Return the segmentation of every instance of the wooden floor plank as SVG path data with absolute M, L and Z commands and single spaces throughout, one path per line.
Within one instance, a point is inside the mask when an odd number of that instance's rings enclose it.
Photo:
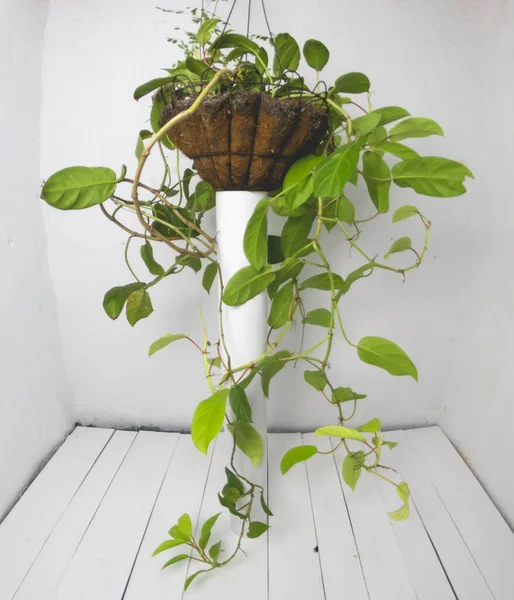
M 455 600 L 455 595 L 419 515 L 414 502 L 410 502 L 410 516 L 406 521 L 396 522 L 391 520 L 390 524 L 394 531 L 413 585 L 417 595 L 418 600 Z M 379 489 L 385 510 L 389 512 L 398 509 L 401 503 L 394 486 L 387 482 L 378 478 L 373 478 Z M 404 479 L 395 459 L 395 450 L 384 449 L 381 462 L 385 465 L 395 469 L 399 472 L 393 479 L 398 482 Z M 389 475 L 383 470 L 384 475 Z
M 493 600 L 493 597 L 473 558 L 420 460 L 410 443 L 407 432 L 397 432 L 387 432 L 387 439 L 399 444 L 394 450 L 394 457 L 404 479 L 408 482 L 411 492 L 412 499 L 435 549 L 458 598 L 464 600 Z
M 260 538 L 252 540 L 244 538 L 242 546 L 247 556 L 240 552 L 230 564 L 220 569 L 198 577 L 183 596 L 183 600 L 204 600 L 208 598 L 228 600 L 266 600 L 268 596 L 267 587 L 267 537 L 264 533 Z M 227 558 L 236 546 L 238 537 L 231 529 L 231 520 L 226 510 L 220 506 L 217 495 L 226 483 L 224 468 L 229 465 L 232 443 L 228 434 L 221 434 L 217 440 L 201 509 L 199 523 L 219 512 L 222 512 L 212 532 L 212 542 L 222 539 L 225 552 L 219 559 Z M 189 566 L 189 575 L 204 567 L 192 561 Z M 240 521 L 236 518 L 235 522 L 238 528 Z
M 87 528 L 110 485 L 117 471 L 136 436 L 136 432 L 118 431 L 114 434 L 64 512 L 15 595 L 15 600 L 53 600 L 56 596 L 57 587 Z
M 343 482 L 341 466 L 346 453 L 343 448 L 339 448 L 333 455 L 346 501 L 362 564 L 369 594 L 371 600 L 416 600 L 416 595 L 408 571 L 378 489 L 371 474 L 364 473 L 360 478 L 354 492 Z M 349 445 L 356 450 L 360 449 L 358 443 Z
M 0 600 L 11 600 L 26 574 L 72 498 L 112 435 L 114 430 L 78 427 L 73 431 L 18 502 L 0 526 Z
M 171 433 L 139 432 L 83 538 L 58 588 L 56 600 L 119 600 L 122 596 L 162 482 L 179 436 Z
M 496 600 L 511 600 L 514 596 L 514 535 L 477 480 L 439 427 L 432 427 L 409 431 L 408 436 L 411 445 L 426 469 L 431 480 L 457 528 L 467 545 L 476 563 Z
M 339 479 L 334 462 L 330 456 L 316 455 L 306 462 L 310 492 L 325 592 L 327 600 L 338 600 L 342 598 L 350 598 L 354 600 L 369 600 L 361 564 Z M 330 441 L 326 438 L 317 438 L 312 434 L 302 434 L 303 444 L 317 446 L 320 451 L 330 451 Z M 301 464 L 292 468 L 301 468 Z
M 224 466 L 229 462 L 230 438 L 220 435 L 211 460 L 196 451 L 188 435 L 141 432 L 115 432 L 111 430 L 77 428 L 55 455 L 0 526 L 0 600 L 151 600 L 220 598 L 232 600 L 288 600 L 292 598 L 314 600 L 442 600 L 510 600 L 514 586 L 514 536 L 486 494 L 439 428 L 387 433 L 387 440 L 401 442 L 393 451 L 384 450 L 384 462 L 409 483 L 413 500 L 410 520 L 396 524 L 386 514 L 399 503 L 394 487 L 370 475 L 361 477 L 354 493 L 343 483 L 340 468 L 345 453 L 338 450 L 333 457 L 316 456 L 282 476 L 279 466 L 282 455 L 294 445 L 315 444 L 322 450 L 328 450 L 330 441 L 307 434 L 270 434 L 269 439 L 269 505 L 275 514 L 268 536 L 243 542 L 245 552 L 227 567 L 196 580 L 185 596 L 182 591 L 186 570 L 197 566 L 184 562 L 163 571 L 159 568 L 173 553 L 151 559 L 154 548 L 165 539 L 167 530 L 184 511 L 200 522 L 222 510 L 222 514 L 213 532 L 213 540 L 223 538 L 227 555 L 237 542 L 227 512 L 219 505 L 217 494 L 225 483 Z
M 313 600 L 321 600 L 325 599 L 319 556 L 315 549 L 318 545 L 314 525 L 305 464 L 298 465 L 289 471 L 286 475 L 282 475 L 279 467 L 281 458 L 289 448 L 302 444 L 301 434 L 270 434 L 268 438 L 269 442 L 269 497 L 270 507 L 274 514 L 269 532 L 269 600 L 283 600 L 287 598 L 293 598 Z
M 168 538 L 168 531 L 182 514 L 187 513 L 191 515 L 194 523 L 197 519 L 203 496 L 211 459 L 199 452 L 193 444 L 190 435 L 181 435 L 169 466 L 163 485 L 156 503 L 141 546 L 123 600 L 140 600 L 144 598 L 155 600 L 167 600 L 181 597 L 187 568 L 187 562 L 179 563 L 162 571 L 162 565 L 174 555 L 185 551 L 180 547 L 176 552 L 169 551 L 152 558 L 152 554 L 159 544 Z

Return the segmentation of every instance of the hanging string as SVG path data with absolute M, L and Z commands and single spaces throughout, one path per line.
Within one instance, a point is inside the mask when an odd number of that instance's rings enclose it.
M 252 1 L 253 0 L 249 0 L 248 4 L 248 8 L 247 23 L 246 36 L 249 37 L 250 31 L 251 10 Z
M 222 37 L 226 31 L 233 11 L 237 0 L 233 0 L 229 13 L 226 20 L 221 34 L 220 37 Z M 211 58 L 209 63 L 209 67 L 211 67 L 214 59 L 214 52 L 211 56 Z M 216 7 L 218 3 L 219 2 L 216 2 Z
M 271 42 L 271 44 L 275 49 L 275 44 L 273 35 L 270 26 L 268 18 L 264 0 L 261 0 L 261 3 L 265 20 Z

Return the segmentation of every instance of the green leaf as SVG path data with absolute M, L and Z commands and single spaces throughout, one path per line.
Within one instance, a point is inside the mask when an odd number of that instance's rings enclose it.
M 241 386 L 236 385 L 230 390 L 229 401 L 232 411 L 237 421 L 245 423 L 252 423 L 252 410 L 245 391 Z
M 388 251 L 384 256 L 387 260 L 392 253 L 399 253 L 411 249 L 412 245 L 412 241 L 411 241 L 410 237 L 405 236 L 395 240 Z
M 380 429 L 380 419 L 376 418 L 374 418 L 370 420 L 370 421 L 363 425 L 359 426 L 359 430 L 363 432 L 374 433 L 378 432 Z
M 188 337 L 184 334 L 166 334 L 151 344 L 149 351 L 149 356 L 152 356 L 153 354 L 169 345 L 175 341 Z
M 385 370 L 394 376 L 410 376 L 417 381 L 418 377 L 417 369 L 412 361 L 402 349 L 394 343 L 382 337 L 369 336 L 361 339 L 358 345 L 358 357 L 365 363 L 379 367 Z
M 215 192 L 213 186 L 209 183 L 205 181 L 201 181 L 196 184 L 192 205 L 194 212 L 201 212 L 211 209 L 215 204 Z
M 352 166 L 345 154 L 337 153 L 323 160 L 315 169 L 313 179 L 313 184 L 314 194 L 318 197 L 323 196 L 334 197 L 340 195 L 345 185 L 350 177 L 353 170 Z
M 166 105 L 171 99 L 170 93 L 165 93 L 161 91 L 154 97 L 150 115 L 150 122 L 153 132 L 158 132 L 161 127 L 162 113 Z M 169 138 L 167 134 L 164 134 L 160 139 L 161 143 L 167 148 L 171 150 L 176 148 Z
M 199 257 L 187 255 L 188 254 L 183 254 L 176 260 L 176 264 L 186 266 L 192 269 L 196 273 L 200 271 L 202 267 L 201 261 Z
M 226 285 L 223 295 L 223 301 L 230 306 L 235 306 L 243 304 L 266 289 L 269 284 L 273 282 L 275 275 L 272 271 L 268 269 L 260 272 L 249 266 L 241 269 L 232 276 Z
M 410 490 L 408 485 L 406 481 L 401 481 L 397 486 L 396 490 L 397 494 L 401 500 L 405 503 L 408 502 L 410 495 Z
M 227 484 L 229 488 L 236 489 L 240 494 L 244 494 L 245 490 L 243 482 L 228 468 L 226 466 L 225 472 L 227 479 Z
M 237 421 L 233 423 L 233 427 L 228 426 L 231 429 L 235 439 L 237 447 L 247 456 L 249 457 L 254 467 L 256 467 L 261 463 L 263 455 L 264 449 L 262 438 L 253 425 L 247 422 L 239 422 Z
M 265 500 L 264 499 L 263 493 L 261 493 L 260 498 L 260 500 L 261 506 L 264 512 L 267 516 L 274 516 L 272 512 L 269 508 Z
M 331 400 L 333 404 L 337 404 L 366 398 L 368 396 L 361 394 L 355 393 L 351 388 L 347 387 L 338 387 L 333 391 Z
M 221 361 L 219 357 L 214 357 L 216 358 L 209 358 L 208 361 L 209 364 L 217 368 L 221 368 Z
M 191 518 L 189 514 L 185 513 L 179 517 L 178 522 L 178 526 L 180 530 L 188 540 L 192 535 L 192 522 Z
M 147 240 L 145 240 L 145 244 L 140 248 L 140 253 L 142 258 L 150 273 L 157 276 L 164 274 L 164 268 L 160 264 L 155 261 L 153 253 L 153 249 L 151 243 Z
M 315 309 L 309 312 L 303 320 L 304 323 L 314 325 L 325 327 L 329 327 L 331 320 L 331 314 L 329 310 L 322 308 L 318 309 Z
M 384 445 L 390 448 L 390 450 L 393 450 L 398 444 L 397 442 L 383 441 L 383 445 Z
M 273 298 L 282 284 L 291 279 L 296 279 L 304 267 L 304 263 L 295 258 L 290 258 L 285 260 L 281 266 L 274 271 L 275 275 L 275 278 L 271 285 L 268 287 L 268 291 L 270 298 Z
M 255 521 L 251 521 L 248 531 L 247 536 L 252 539 L 259 537 L 267 531 L 269 527 L 267 524 L 261 522 Z
M 389 209 L 389 192 L 391 184 L 391 173 L 387 164 L 377 153 L 367 151 L 363 155 L 363 174 L 370 197 L 374 205 L 380 213 L 386 213 Z
M 467 176 L 473 178 L 471 171 L 462 163 L 438 157 L 425 157 L 398 163 L 393 167 L 392 172 L 394 183 L 400 187 L 410 187 L 420 194 L 436 197 L 453 197 L 467 192 L 463 182 Z
M 329 59 L 329 51 L 323 43 L 314 39 L 308 39 L 303 48 L 303 54 L 308 65 L 312 68 L 319 72 L 325 67 Z
M 310 289 L 317 289 L 327 291 L 331 290 L 331 286 L 330 279 L 328 272 L 324 272 L 319 274 L 318 274 L 311 277 L 302 282 L 300 288 L 301 290 Z M 341 289 L 344 285 L 344 281 L 340 276 L 336 274 L 332 274 L 333 285 L 335 289 Z
M 304 380 L 316 390 L 319 391 L 323 391 L 327 383 L 327 380 L 324 374 L 321 370 L 315 370 L 311 371 L 307 369 L 304 373 Z
M 209 294 L 214 281 L 216 277 L 218 269 L 217 267 L 217 263 L 209 263 L 205 268 L 202 280 L 202 286 Z
M 243 241 L 243 247 L 245 255 L 252 267 L 258 271 L 262 269 L 266 263 L 267 255 L 267 220 L 268 200 L 265 198 L 258 202 L 251 217 L 248 222 L 246 228 Z
M 262 66 L 267 65 L 267 55 L 263 48 L 259 47 L 254 41 L 240 34 L 230 33 L 224 33 L 217 38 L 211 45 L 211 49 L 235 48 L 239 48 L 251 53 L 257 58 L 256 65 L 260 72 Z
M 272 378 L 286 366 L 287 362 L 281 359 L 287 358 L 291 356 L 291 352 L 288 350 L 281 350 L 266 358 L 271 359 L 262 368 L 262 378 L 261 382 L 263 391 L 266 397 L 269 398 L 269 385 Z
M 185 66 L 188 71 L 201 78 L 206 82 L 205 80 L 215 73 L 214 69 L 210 69 L 209 65 L 201 60 L 196 59 L 192 56 L 188 56 L 185 60 Z M 208 75 L 205 74 L 209 71 Z
M 352 72 L 341 76 L 335 81 L 335 91 L 338 93 L 361 93 L 368 92 L 370 88 L 370 82 L 367 76 L 362 73 L 356 72 Z
M 352 452 L 348 453 L 343 461 L 342 472 L 343 479 L 348 486 L 353 490 L 354 490 L 361 474 L 364 461 L 364 451 L 359 451 L 357 452 Z
M 427 137 L 433 135 L 445 135 L 439 124 L 432 120 L 427 118 L 413 117 L 404 120 L 393 127 L 389 133 L 390 140 L 396 142 L 408 138 L 418 138 Z
M 203 46 L 209 42 L 212 33 L 215 28 L 220 21 L 220 19 L 216 18 L 211 18 L 203 21 L 200 26 L 197 33 L 196 38 L 197 41 L 200 46 Z
M 319 163 L 325 159 L 321 156 L 308 155 L 298 160 L 289 168 L 284 179 L 283 186 L 284 194 L 288 204 L 293 211 L 303 205 L 311 196 L 313 191 L 312 176 L 314 170 Z
M 323 426 L 325 427 L 318 428 L 315 432 L 315 436 L 331 437 L 335 437 L 343 439 L 351 439 L 363 442 L 367 440 L 365 438 L 361 433 L 356 430 L 349 428 L 341 426 Z
M 373 268 L 373 263 L 368 263 L 351 272 L 346 278 L 344 282 L 344 285 L 340 291 L 344 294 L 348 292 L 352 284 L 365 276 L 365 274 Z
M 207 570 L 201 570 L 196 572 L 187 578 L 184 585 L 184 591 L 188 591 L 187 590 L 196 577 L 202 573 L 203 573 Z
M 388 513 L 389 516 L 392 520 L 397 521 L 403 521 L 408 519 L 409 517 L 410 512 L 409 508 L 409 504 L 406 502 L 398 509 L 394 511 Z
M 137 140 L 135 152 L 135 155 L 138 160 L 140 159 L 142 154 L 144 150 L 144 143 L 143 139 L 139 133 Z
M 178 525 L 174 525 L 169 531 L 169 534 L 174 538 L 182 543 L 187 543 L 189 540 L 189 536 L 186 536 L 182 531 Z
M 199 542 L 199 547 L 203 550 L 205 549 L 209 541 L 212 529 L 214 525 L 219 517 L 221 513 L 218 513 L 213 516 L 207 519 L 204 523 L 202 527 Z
M 337 200 L 337 217 L 342 221 L 351 224 L 355 221 L 355 208 L 352 202 L 346 197 L 343 195 Z
M 180 545 L 182 545 L 186 543 L 186 541 L 179 539 L 174 539 L 170 540 L 167 540 L 160 544 L 153 553 L 152 557 L 157 555 L 162 552 Z
M 406 110 L 400 107 L 394 106 L 388 106 L 386 107 L 382 107 L 371 112 L 381 116 L 379 125 L 383 126 L 390 123 L 410 116 L 410 113 Z
M 174 564 L 179 562 L 190 558 L 190 554 L 180 554 L 167 561 L 163 566 L 162 569 L 164 569 Z
M 235 488 L 232 488 L 227 485 L 224 486 L 223 491 L 224 498 L 228 503 L 232 503 L 233 504 L 238 501 L 241 495 L 239 491 Z M 227 426 L 230 428 L 233 426 L 229 425 Z
M 191 431 L 193 443 L 202 453 L 206 454 L 211 441 L 218 435 L 223 425 L 227 398 L 229 393 L 229 389 L 223 389 L 215 393 L 210 397 L 198 404 L 193 416 Z
M 150 297 L 144 288 L 140 288 L 129 295 L 126 304 L 126 316 L 130 325 L 133 326 L 140 320 L 148 317 L 153 312 L 153 308 Z
M 417 207 L 412 205 L 406 205 L 397 209 L 394 213 L 392 218 L 392 222 L 395 223 L 402 221 L 413 216 L 420 215 L 419 211 Z
M 103 307 L 107 315 L 114 320 L 119 317 L 128 298 L 134 291 L 144 288 L 146 284 L 142 282 L 135 282 L 127 285 L 115 287 L 111 289 L 105 294 L 103 302 Z
M 299 217 L 309 212 L 309 206 L 305 203 L 309 200 L 313 198 L 312 193 L 312 178 L 308 178 L 287 193 L 286 196 L 277 196 L 271 204 L 271 208 L 277 215 L 285 217 Z M 293 203 L 297 203 L 297 208 L 292 208 Z
M 218 557 L 220 553 L 221 547 L 222 542 L 220 541 L 211 546 L 209 549 L 209 555 L 214 562 L 217 562 Z
M 295 39 L 289 33 L 281 33 L 276 36 L 274 40 L 275 54 L 273 64 L 273 69 L 275 77 L 280 77 L 284 71 L 289 70 L 294 71 L 298 68 L 300 59 L 300 49 Z
M 134 99 L 138 100 L 153 91 L 161 87 L 173 82 L 174 77 L 165 77 L 163 78 L 157 78 L 147 82 L 137 87 L 133 94 Z
M 197 231 L 186 225 L 178 215 L 192 223 L 197 224 L 198 221 L 189 209 L 181 207 L 172 207 L 162 204 L 154 204 L 152 207 L 152 212 L 155 218 L 160 220 L 152 221 L 152 227 L 167 238 L 179 238 L 178 230 L 188 237 L 196 237 L 199 235 Z M 188 255 L 182 255 L 184 259 Z
M 311 214 L 307 214 L 300 217 L 291 217 L 286 220 L 281 233 L 281 246 L 284 256 L 290 257 L 309 244 L 309 239 L 308 237 L 314 221 L 315 215 Z
M 44 185 L 41 192 L 41 198 L 55 208 L 62 210 L 76 210 L 88 208 L 101 203 L 110 198 L 115 191 L 117 180 L 116 174 L 112 169 L 103 167 L 89 167 L 77 166 L 63 169 L 50 176 Z
M 412 149 L 400 143 L 396 142 L 391 142 L 385 141 L 378 143 L 371 143 L 373 150 L 380 152 L 385 152 L 403 160 L 410 160 L 419 158 L 419 155 Z
M 317 447 L 312 445 L 303 445 L 292 448 L 285 453 L 281 460 L 280 467 L 282 474 L 286 474 L 294 465 L 300 462 L 305 461 L 317 454 Z
M 375 112 L 372 112 L 352 120 L 352 125 L 355 130 L 359 132 L 360 136 L 364 136 L 372 132 L 375 128 L 379 126 L 381 121 L 381 115 Z
M 267 322 L 270 327 L 274 329 L 281 328 L 289 320 L 289 316 L 293 299 L 293 282 L 288 282 L 276 294 L 272 302 Z

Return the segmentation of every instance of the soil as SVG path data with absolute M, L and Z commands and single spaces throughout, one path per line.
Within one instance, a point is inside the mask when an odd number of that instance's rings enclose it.
M 196 112 L 186 118 L 170 129 L 168 136 L 185 155 L 194 160 L 194 165 L 203 179 L 211 183 L 216 190 L 243 190 L 270 191 L 280 187 L 286 172 L 294 161 L 314 151 L 327 130 L 327 114 L 307 100 L 273 98 L 265 94 L 237 91 L 207 98 Z M 174 99 L 163 111 L 162 125 L 193 104 L 194 98 Z

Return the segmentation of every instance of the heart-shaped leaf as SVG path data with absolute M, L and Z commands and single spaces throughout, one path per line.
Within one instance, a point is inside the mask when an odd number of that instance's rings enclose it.
M 307 63 L 309 66 L 319 72 L 324 68 L 328 61 L 330 56 L 328 48 L 320 41 L 313 39 L 308 39 L 303 48 L 303 53 Z

